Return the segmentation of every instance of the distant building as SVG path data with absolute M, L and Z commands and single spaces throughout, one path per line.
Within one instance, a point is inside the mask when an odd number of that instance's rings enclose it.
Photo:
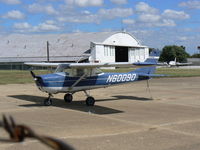
M 0 46 L 0 62 L 4 63 L 7 62 L 14 62 L 21 63 L 29 61 L 33 61 L 37 62 L 42 61 L 47 61 L 47 40 L 50 44 L 49 49 L 50 62 L 75 62 L 80 61 L 101 62 L 129 62 L 144 61 L 149 55 L 149 50 L 147 46 L 143 46 L 134 36 L 126 32 L 97 32 L 95 33 L 82 33 L 60 34 L 36 34 L 32 35 L 28 34 L 13 34 L 5 36 L 1 35 Z

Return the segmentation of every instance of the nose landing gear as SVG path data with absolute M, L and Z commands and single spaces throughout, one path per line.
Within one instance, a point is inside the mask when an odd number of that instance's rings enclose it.
M 49 94 L 48 98 L 44 100 L 44 105 L 47 106 L 51 106 L 52 105 L 52 101 L 51 97 L 53 97 L 53 95 L 49 93 Z

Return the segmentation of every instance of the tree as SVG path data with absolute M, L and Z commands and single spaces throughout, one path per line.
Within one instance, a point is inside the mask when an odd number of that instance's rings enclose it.
M 160 56 L 159 62 L 160 61 L 169 63 L 170 61 L 174 61 L 176 57 L 176 61 L 179 62 L 184 63 L 182 62 L 187 62 L 187 59 L 190 55 L 185 51 L 185 47 L 183 46 L 169 45 L 164 47 Z
M 193 58 L 200 58 L 200 54 L 194 54 L 190 57 Z

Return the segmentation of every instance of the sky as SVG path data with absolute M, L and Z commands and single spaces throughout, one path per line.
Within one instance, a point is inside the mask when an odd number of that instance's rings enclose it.
M 186 51 L 191 54 L 197 53 L 197 46 L 200 46 L 200 0 L 125 0 L 0 0 L 0 35 L 15 34 L 60 34 L 78 32 L 93 32 L 116 31 L 126 31 L 134 35 L 142 44 L 152 48 L 157 48 L 161 49 L 166 45 L 182 45 L 186 47 Z

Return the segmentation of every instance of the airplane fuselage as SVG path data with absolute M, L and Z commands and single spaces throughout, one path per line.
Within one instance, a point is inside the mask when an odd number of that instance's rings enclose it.
M 133 72 L 125 73 L 102 73 L 97 75 L 84 77 L 81 81 L 74 86 L 73 85 L 81 78 L 79 77 L 72 77 L 68 75 L 64 72 L 59 72 L 61 73 L 56 73 L 44 75 L 40 75 L 39 77 L 43 80 L 37 81 L 36 82 L 36 83 L 38 87 L 41 91 L 53 94 L 58 93 L 73 93 L 79 91 L 87 90 L 92 89 L 107 87 L 108 86 L 120 84 L 132 82 L 136 81 L 141 80 L 149 79 L 149 77 L 145 77 L 139 76 L 139 74 Z

